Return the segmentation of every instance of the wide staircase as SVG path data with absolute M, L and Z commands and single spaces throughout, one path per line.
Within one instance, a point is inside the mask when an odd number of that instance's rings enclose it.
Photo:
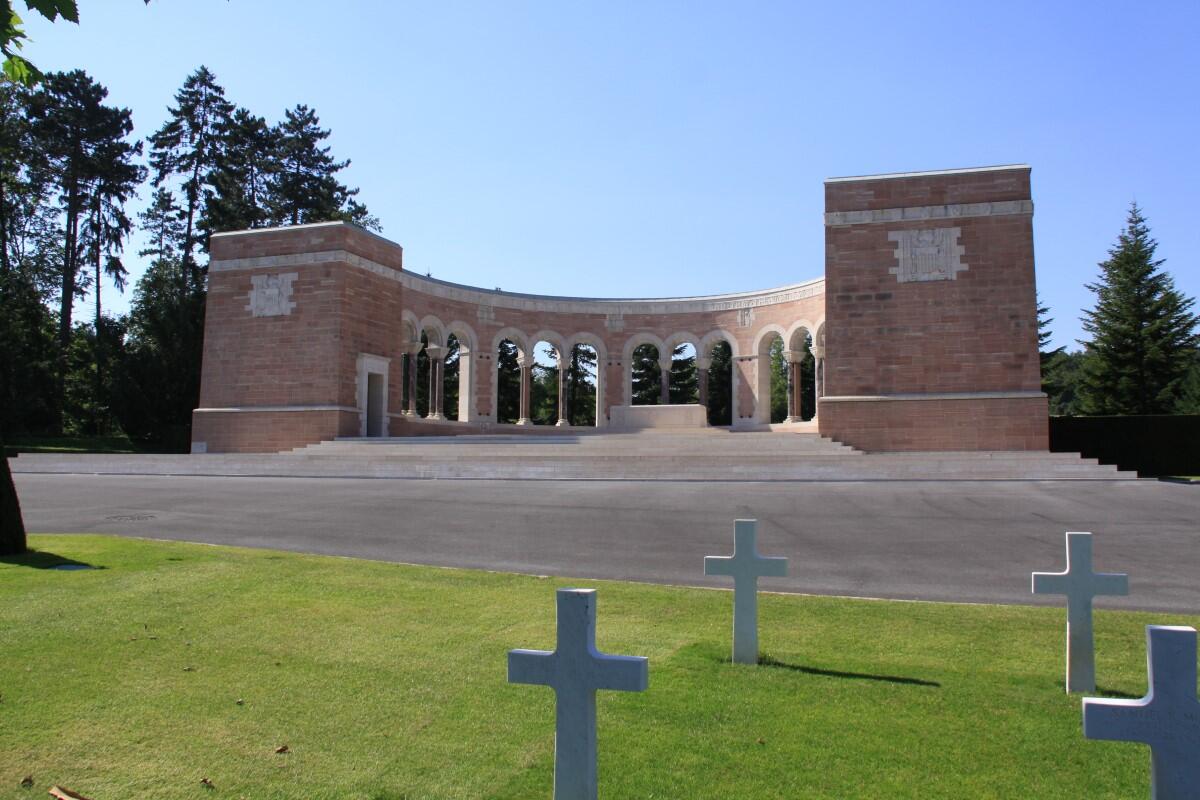
M 1039 452 L 963 452 L 865 453 L 811 433 L 744 432 L 710 429 L 702 431 L 531 435 L 491 435 L 391 438 L 340 438 L 278 454 L 218 454 L 179 456 L 61 456 L 23 455 L 11 462 L 14 471 L 178 475 L 249 475 L 291 477 L 360 477 L 364 478 L 659 481 L 1122 480 L 1138 477 L 1075 454 Z

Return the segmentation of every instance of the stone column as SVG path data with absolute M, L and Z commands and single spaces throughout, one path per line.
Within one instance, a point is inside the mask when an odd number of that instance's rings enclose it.
M 429 387 L 427 419 L 439 420 L 444 418 L 441 409 L 442 381 L 442 360 L 444 348 L 437 346 L 427 346 L 426 351 L 429 361 Z
M 418 355 L 423 346 L 419 342 L 407 344 L 406 355 L 408 366 L 408 408 L 402 413 L 411 418 L 417 418 L 417 413 L 416 395 L 417 391 L 417 367 Z
M 659 405 L 670 405 L 670 381 L 671 369 L 673 361 L 669 357 L 665 359 L 659 358 L 660 374 L 660 392 Z
M 520 425 L 531 425 L 530 412 L 531 401 L 532 367 L 533 360 L 531 356 L 518 356 L 518 362 L 520 374 L 519 418 L 515 424 Z
M 823 345 L 818 345 L 813 348 L 814 362 L 814 415 L 812 421 L 816 421 L 819 413 L 820 405 L 820 400 L 824 393 L 824 385 L 825 349 Z
M 698 386 L 698 400 L 699 404 L 707 408 L 708 400 L 709 370 L 711 366 L 711 357 L 696 357 L 696 363 Z
M 784 355 L 787 366 L 787 415 L 785 422 L 792 423 L 801 421 L 801 393 L 800 366 L 804 353 L 799 351 L 785 350 Z
M 565 426 L 569 425 L 567 386 L 567 371 L 566 367 L 569 362 L 560 357 L 558 361 L 558 418 L 555 426 Z

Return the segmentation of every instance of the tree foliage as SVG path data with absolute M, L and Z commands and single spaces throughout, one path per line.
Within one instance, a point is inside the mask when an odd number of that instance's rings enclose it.
M 708 397 L 707 414 L 709 425 L 727 426 L 732 424 L 732 372 L 733 364 L 732 349 L 726 341 L 719 341 L 712 347 L 708 381 Z
M 1084 410 L 1091 414 L 1161 414 L 1174 412 L 1181 402 L 1185 379 L 1193 365 L 1198 339 L 1195 330 L 1199 319 L 1191 310 L 1195 301 L 1176 290 L 1171 276 L 1161 269 L 1164 260 L 1155 258 L 1156 243 L 1137 204 L 1131 204 L 1126 226 L 1109 252 L 1109 258 L 1100 264 L 1100 280 L 1086 287 L 1096 295 L 1096 308 L 1085 312 L 1083 327 L 1093 338 L 1083 343 L 1086 356 L 1081 390 Z

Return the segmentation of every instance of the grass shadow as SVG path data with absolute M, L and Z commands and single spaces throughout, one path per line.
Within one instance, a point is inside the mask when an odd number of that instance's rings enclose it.
M 1142 699 L 1144 695 L 1136 695 L 1100 686 L 1096 686 L 1095 695 L 1101 695 L 1107 697 L 1122 699 Z M 1089 694 L 1088 696 L 1094 696 Z
M 876 681 L 907 685 L 923 686 L 937 688 L 941 688 L 941 683 L 917 678 L 849 672 L 817 668 L 783 662 L 768 656 L 762 656 L 759 661 L 760 666 L 771 668 L 785 669 L 815 676 L 847 679 Z
M 49 552 L 30 549 L 21 554 L 0 556 L 0 564 L 8 564 L 38 569 L 78 570 L 87 569 L 104 569 L 104 567 L 85 563 Z

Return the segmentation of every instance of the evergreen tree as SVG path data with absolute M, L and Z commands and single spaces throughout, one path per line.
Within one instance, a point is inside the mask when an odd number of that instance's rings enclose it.
M 204 229 L 208 233 L 265 227 L 271 221 L 267 206 L 270 196 L 270 183 L 278 168 L 277 155 L 278 148 L 277 131 L 263 119 L 240 107 L 229 118 L 222 132 L 222 145 L 217 157 L 216 167 L 210 177 L 210 190 Z
M 514 423 L 519 419 L 520 405 L 520 367 L 518 361 L 519 355 L 517 345 L 506 339 L 500 342 L 497 355 L 497 413 L 496 422 Z
M 580 426 L 594 426 L 596 422 L 596 389 L 597 353 L 592 347 L 584 345 L 576 345 L 572 349 L 568 363 L 566 380 L 567 386 L 567 411 L 570 424 Z
M 732 371 L 733 363 L 731 346 L 726 342 L 721 341 L 713 345 L 709 370 L 707 415 L 709 424 L 716 426 L 727 426 L 732 424 Z
M 109 92 L 79 70 L 73 72 L 51 74 L 31 100 L 30 109 L 34 135 L 43 155 L 47 174 L 56 186 L 62 221 L 58 375 L 57 405 L 61 408 L 67 364 L 67 352 L 71 344 L 74 301 L 87 286 L 88 281 L 81 272 L 86 260 L 87 231 L 85 227 L 94 187 L 103 184 L 106 175 L 111 175 L 108 159 L 123 153 L 128 158 L 133 154 L 122 143 L 132 129 L 130 110 L 109 107 L 102 104 Z M 104 192 L 113 192 L 111 183 Z
M 221 157 L 224 141 L 223 134 L 229 128 L 233 107 L 225 98 L 225 92 L 208 69 L 202 66 L 184 80 L 184 84 L 175 95 L 175 106 L 169 108 L 169 119 L 149 139 L 151 147 L 149 159 L 154 176 L 154 186 L 160 189 L 176 179 L 180 182 L 184 227 L 180 257 L 185 270 L 197 273 L 189 277 L 194 284 L 201 273 L 194 252 L 198 243 L 206 252 L 207 240 L 201 241 L 198 232 L 209 228 L 203 217 L 206 202 L 205 187 L 209 185 Z M 181 292 L 186 293 L 189 287 L 181 285 Z
M 108 141 L 98 149 L 95 155 L 94 179 L 89 189 L 90 194 L 85 243 L 92 261 L 95 316 L 92 341 L 95 348 L 91 357 L 94 374 L 91 429 L 96 433 L 105 433 L 109 426 L 109 398 L 107 394 L 107 368 L 112 348 L 112 338 L 105 335 L 106 328 L 102 313 L 102 278 L 106 275 L 112 280 L 116 289 L 123 293 L 128 273 L 119 257 L 125 241 L 131 230 L 131 222 L 124 210 L 124 205 L 136 192 L 137 186 L 144 180 L 145 171 L 131 160 L 141 153 L 141 142 L 131 143 L 123 140 Z M 132 133 L 131 123 L 124 135 Z
M 57 339 L 53 317 L 44 304 L 50 301 L 55 287 L 61 277 L 61 233 L 44 153 L 36 140 L 28 113 L 33 96 L 24 88 L 0 81 L 0 343 L 0 424 L 10 431 L 42 431 L 57 425 L 54 400 L 56 395 Z
M 535 361 L 532 370 L 530 417 L 533 424 L 546 425 L 555 425 L 558 419 L 558 379 L 557 352 L 551 347 L 549 351 L 550 366 Z
M 643 344 L 633 350 L 630 367 L 632 371 L 632 405 L 656 405 L 660 403 L 661 395 L 661 368 L 658 361 L 658 350 L 654 345 Z
M 784 355 L 784 344 L 781 337 L 775 336 L 772 340 L 768 353 L 768 364 L 770 371 L 769 391 L 770 413 L 769 420 L 772 424 L 784 421 L 788 415 L 787 398 L 788 365 Z
M 1199 318 L 1190 311 L 1195 301 L 1176 291 L 1172 278 L 1160 269 L 1164 260 L 1155 259 L 1156 242 L 1152 239 L 1145 219 L 1136 203 L 1131 205 L 1126 225 L 1106 261 L 1100 263 L 1101 280 L 1086 287 L 1097 295 L 1096 308 L 1085 312 L 1083 327 L 1093 338 L 1085 346 L 1086 359 L 1081 392 L 1087 414 L 1158 414 L 1174 412 L 1180 400 L 1183 382 L 1189 370 L 1198 340 L 1195 331 Z
M 800 393 L 800 413 L 801 419 L 807 421 L 812 419 L 816 412 L 815 401 L 815 375 L 816 361 L 812 351 L 812 336 L 806 336 L 804 356 L 800 364 L 800 386 L 796 388 Z
M 353 199 L 359 190 L 349 188 L 338 180 L 337 174 L 351 164 L 349 160 L 338 162 L 330 154 L 330 147 L 322 145 L 331 132 L 321 128 L 316 113 L 306 105 L 298 105 L 295 109 L 285 111 L 285 118 L 275 131 L 276 151 L 276 166 L 269 180 L 271 193 L 268 203 L 272 225 L 292 225 L 339 220 L 349 221 L 362 227 L 379 230 L 378 220 L 369 214 L 366 208 Z
M 693 404 L 698 402 L 698 381 L 695 354 L 684 356 L 687 346 L 681 345 L 674 348 L 673 353 L 669 389 L 670 404 Z

